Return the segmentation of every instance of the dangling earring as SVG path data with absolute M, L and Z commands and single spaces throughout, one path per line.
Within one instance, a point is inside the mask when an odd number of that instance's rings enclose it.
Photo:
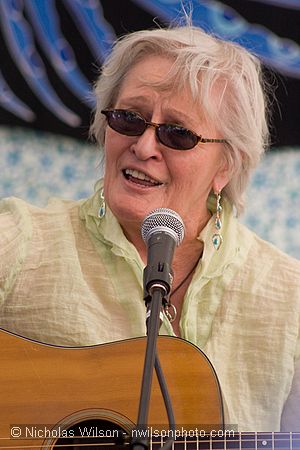
M 98 212 L 98 217 L 101 219 L 105 216 L 106 212 L 106 205 L 104 196 L 104 192 L 103 188 L 102 188 L 99 195 L 100 195 L 100 206 Z
M 222 226 L 222 222 L 220 218 L 220 212 L 222 211 L 221 200 L 221 190 L 216 194 L 216 216 L 214 224 L 215 224 L 215 228 L 217 231 L 212 237 L 212 242 L 214 246 L 215 249 L 218 250 L 223 242 L 223 238 L 220 232 Z

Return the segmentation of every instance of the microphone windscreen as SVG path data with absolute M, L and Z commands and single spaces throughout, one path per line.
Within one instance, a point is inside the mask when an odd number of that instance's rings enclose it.
M 166 208 L 159 208 L 152 211 L 145 217 L 141 228 L 141 232 L 143 240 L 147 243 L 151 235 L 156 232 L 161 231 L 170 234 L 174 237 L 177 246 L 180 245 L 184 237 L 184 230 L 185 232 L 184 224 L 182 219 L 178 213 L 170 209 Z

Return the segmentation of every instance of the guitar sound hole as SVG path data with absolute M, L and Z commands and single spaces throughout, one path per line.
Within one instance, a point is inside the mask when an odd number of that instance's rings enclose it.
M 71 427 L 67 428 L 60 432 L 60 436 L 53 447 L 53 449 L 62 450 L 82 450 L 109 449 L 117 450 L 123 448 L 128 437 L 127 433 L 119 426 L 107 420 L 95 419 L 89 419 L 73 425 Z

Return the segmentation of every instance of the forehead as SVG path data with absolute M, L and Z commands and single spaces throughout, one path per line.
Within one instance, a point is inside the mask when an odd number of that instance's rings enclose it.
M 193 95 L 187 80 L 184 80 L 180 68 L 174 71 L 174 60 L 161 56 L 148 55 L 131 67 L 124 78 L 122 83 L 115 103 L 115 107 L 128 108 L 138 108 L 140 112 L 159 109 L 163 112 L 164 118 L 160 120 L 169 121 L 174 121 L 202 134 L 206 128 L 206 133 L 215 133 L 218 127 L 216 119 L 220 107 L 218 89 L 212 89 L 209 95 L 205 95 L 203 100 L 203 94 L 200 81 L 199 88 Z
M 137 62 L 132 66 L 124 77 L 121 87 L 120 92 L 126 90 L 130 87 L 137 89 L 149 87 L 158 91 L 166 93 L 172 92 L 174 94 L 181 89 L 183 82 L 180 78 L 183 78 L 181 71 L 175 68 L 173 60 L 162 56 L 149 55 Z
M 136 63 L 127 73 L 122 82 L 118 95 L 117 100 L 147 98 L 154 102 L 158 101 L 174 105 L 178 103 L 179 109 L 183 104 L 188 105 L 194 109 L 199 107 L 199 100 L 194 98 L 190 89 L 187 84 L 179 80 L 177 74 L 174 73 L 174 60 L 160 56 L 150 55 Z

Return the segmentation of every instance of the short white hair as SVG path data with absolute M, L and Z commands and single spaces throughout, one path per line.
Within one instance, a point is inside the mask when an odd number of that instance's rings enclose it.
M 205 112 L 208 118 L 216 124 L 222 138 L 227 140 L 229 144 L 224 144 L 224 153 L 230 169 L 230 180 L 223 192 L 239 214 L 244 208 L 244 194 L 251 172 L 257 165 L 269 142 L 269 135 L 267 119 L 268 106 L 267 101 L 267 84 L 263 79 L 260 60 L 238 44 L 222 40 L 205 32 L 201 28 L 190 26 L 176 27 L 137 31 L 124 36 L 117 41 L 110 55 L 102 67 L 100 75 L 95 85 L 97 104 L 91 128 L 91 132 L 102 146 L 103 145 L 106 125 L 105 117 L 100 113 L 102 109 L 114 107 L 121 86 L 131 68 L 138 62 L 150 55 L 162 56 L 175 61 L 167 80 L 164 80 L 160 85 L 179 89 L 187 83 L 194 99 Z M 219 104 L 212 103 L 212 89 L 217 83 L 220 88 Z

